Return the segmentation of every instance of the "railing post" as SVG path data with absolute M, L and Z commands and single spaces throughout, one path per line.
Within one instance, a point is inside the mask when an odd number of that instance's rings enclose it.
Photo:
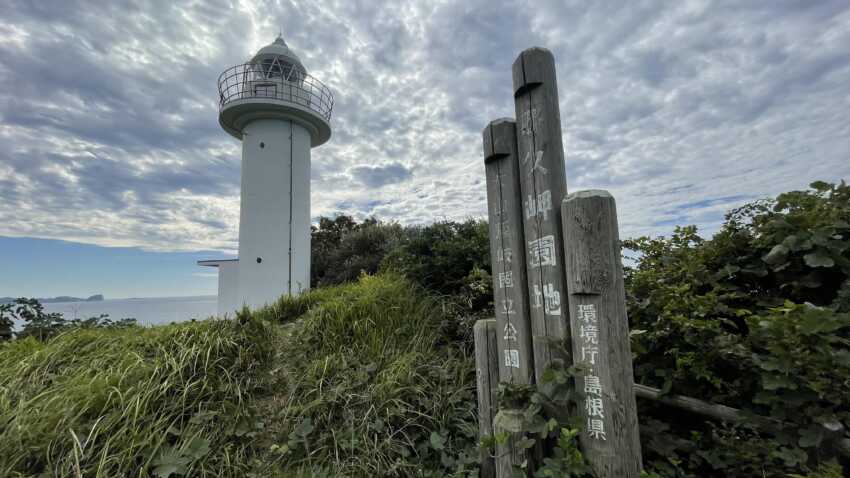
M 569 346 L 569 309 L 564 281 L 564 266 L 560 219 L 556 209 L 567 192 L 554 59 L 548 49 L 532 48 L 522 52 L 514 63 L 512 68 L 517 126 L 517 140 L 527 260 L 527 276 L 536 379 L 540 382 L 544 371 L 553 360 L 569 361 L 560 354 L 562 344 Z
M 582 452 L 593 468 L 597 478 L 638 478 L 642 467 L 638 423 L 635 400 L 632 363 L 615 200 L 607 191 L 593 190 L 570 194 L 561 205 L 565 249 L 567 286 L 572 315 L 571 327 L 574 363 L 588 365 L 587 374 L 577 380 L 576 388 L 581 401 L 578 411 L 585 426 L 580 438 Z

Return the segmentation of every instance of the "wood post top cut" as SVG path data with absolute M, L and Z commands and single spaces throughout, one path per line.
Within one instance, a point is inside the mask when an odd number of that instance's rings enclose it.
M 489 319 L 480 319 L 476 321 L 473 327 L 474 331 L 482 331 L 489 327 L 495 327 L 496 321 L 494 317 Z
M 551 51 L 542 47 L 533 47 L 522 51 L 513 64 L 512 69 L 514 96 L 518 96 L 526 90 L 549 81 L 555 83 L 555 64 L 554 57 Z
M 485 162 L 501 157 L 508 156 L 514 153 L 515 149 L 515 128 L 516 122 L 511 118 L 499 118 L 489 123 L 482 132 L 484 154 Z
M 614 198 L 607 190 L 594 189 L 589 190 L 583 190 L 568 194 L 563 201 L 565 203 L 577 199 L 598 197 L 603 198 Z

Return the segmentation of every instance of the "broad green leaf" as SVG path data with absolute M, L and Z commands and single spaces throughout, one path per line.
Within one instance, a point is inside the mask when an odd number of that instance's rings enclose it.
M 430 443 L 432 447 L 436 450 L 443 450 L 445 446 L 445 438 L 441 434 L 436 431 L 432 431 L 430 435 Z
M 798 283 L 804 287 L 809 288 L 817 288 L 821 286 L 823 282 L 820 275 L 817 271 L 815 271 L 801 278 Z
M 514 410 L 500 410 L 496 415 L 494 421 L 494 429 L 503 430 L 507 432 L 518 433 L 524 430 L 524 415 L 522 411 Z
M 835 263 L 834 263 L 833 259 L 819 251 L 811 253 L 805 255 L 804 258 L 805 263 L 810 267 L 833 267 Z
M 208 440 L 197 437 L 193 438 L 188 447 L 185 451 L 188 455 L 195 459 L 199 459 L 208 454 L 210 450 L 210 443 Z
M 804 236 L 792 235 L 787 237 L 783 240 L 782 244 L 788 247 L 792 251 L 797 251 L 808 250 L 812 248 L 812 242 Z
M 536 441 L 536 440 L 529 438 L 516 442 L 516 446 L 520 449 L 527 449 L 531 448 L 535 445 Z
M 172 475 L 183 475 L 188 471 L 187 466 L 191 461 L 191 458 L 185 456 L 177 450 L 169 449 L 162 452 L 162 454 L 152 463 L 154 467 L 153 474 L 159 478 L 168 478 Z
M 295 426 L 294 432 L 300 437 L 305 437 L 309 435 L 314 429 L 311 418 L 310 417 L 306 417 Z
M 765 255 L 761 258 L 768 264 L 773 265 L 778 265 L 782 263 L 786 260 L 789 250 L 786 246 L 781 244 L 777 244 Z
M 809 447 L 815 447 L 819 445 L 823 437 L 823 427 L 814 424 L 800 431 L 800 437 L 798 441 L 799 446 L 806 448 Z

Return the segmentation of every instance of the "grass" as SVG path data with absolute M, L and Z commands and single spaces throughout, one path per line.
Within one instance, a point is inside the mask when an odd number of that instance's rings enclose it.
M 75 329 L 44 343 L 29 338 L 0 345 L 0 463 L 0 476 L 110 477 L 125 476 L 245 476 L 251 444 L 245 435 L 253 419 L 246 400 L 257 392 L 270 359 L 271 328 L 257 319 L 243 322 L 216 320 L 149 328 L 97 329 Z
M 444 342 L 442 305 L 401 277 L 389 274 L 362 278 L 356 283 L 318 290 L 296 299 L 285 298 L 259 314 L 269 320 L 286 322 L 300 316 L 278 340 L 274 392 L 263 399 L 262 406 L 271 426 L 259 437 L 264 451 L 262 476 L 420 476 L 477 475 L 475 376 L 472 358 L 462 350 Z
M 240 476 L 256 477 L 369 476 L 477 476 L 475 376 L 472 357 L 448 337 L 446 313 L 439 302 L 398 275 L 363 276 L 357 283 L 316 290 L 296 298 L 284 298 L 267 308 L 229 320 L 211 320 L 150 328 L 74 329 L 43 343 L 30 338 L 0 345 L 0 476 L 109 477 Z

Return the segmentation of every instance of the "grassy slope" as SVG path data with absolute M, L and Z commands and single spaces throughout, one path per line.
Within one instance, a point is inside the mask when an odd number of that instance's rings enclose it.
M 261 404 L 270 425 L 259 444 L 266 452 L 262 462 L 272 467 L 259 471 L 260 475 L 293 476 L 433 476 L 461 475 L 474 472 L 478 457 L 475 445 L 477 432 L 473 359 L 451 344 L 441 342 L 443 317 L 440 305 L 396 275 L 364 277 L 354 284 L 319 290 L 295 300 L 285 299 L 261 313 L 265 318 L 284 323 L 308 309 L 279 339 L 274 385 Z
M 477 461 L 474 370 L 470 356 L 441 340 L 443 315 L 440 306 L 400 277 L 389 275 L 363 278 L 356 284 L 317 290 L 297 299 L 284 299 L 262 311 L 236 321 L 213 320 L 149 328 L 75 330 L 44 344 L 25 339 L 0 346 L 0 476 L 442 476 L 472 472 Z
M 171 470 L 193 476 L 244 476 L 249 448 L 244 432 L 250 414 L 245 401 L 256 392 L 271 356 L 269 326 L 253 319 L 242 325 L 234 321 L 213 320 L 150 328 L 108 329 L 81 329 L 65 333 L 45 344 L 29 338 L 0 346 L 0 476 L 140 476 L 165 475 Z

